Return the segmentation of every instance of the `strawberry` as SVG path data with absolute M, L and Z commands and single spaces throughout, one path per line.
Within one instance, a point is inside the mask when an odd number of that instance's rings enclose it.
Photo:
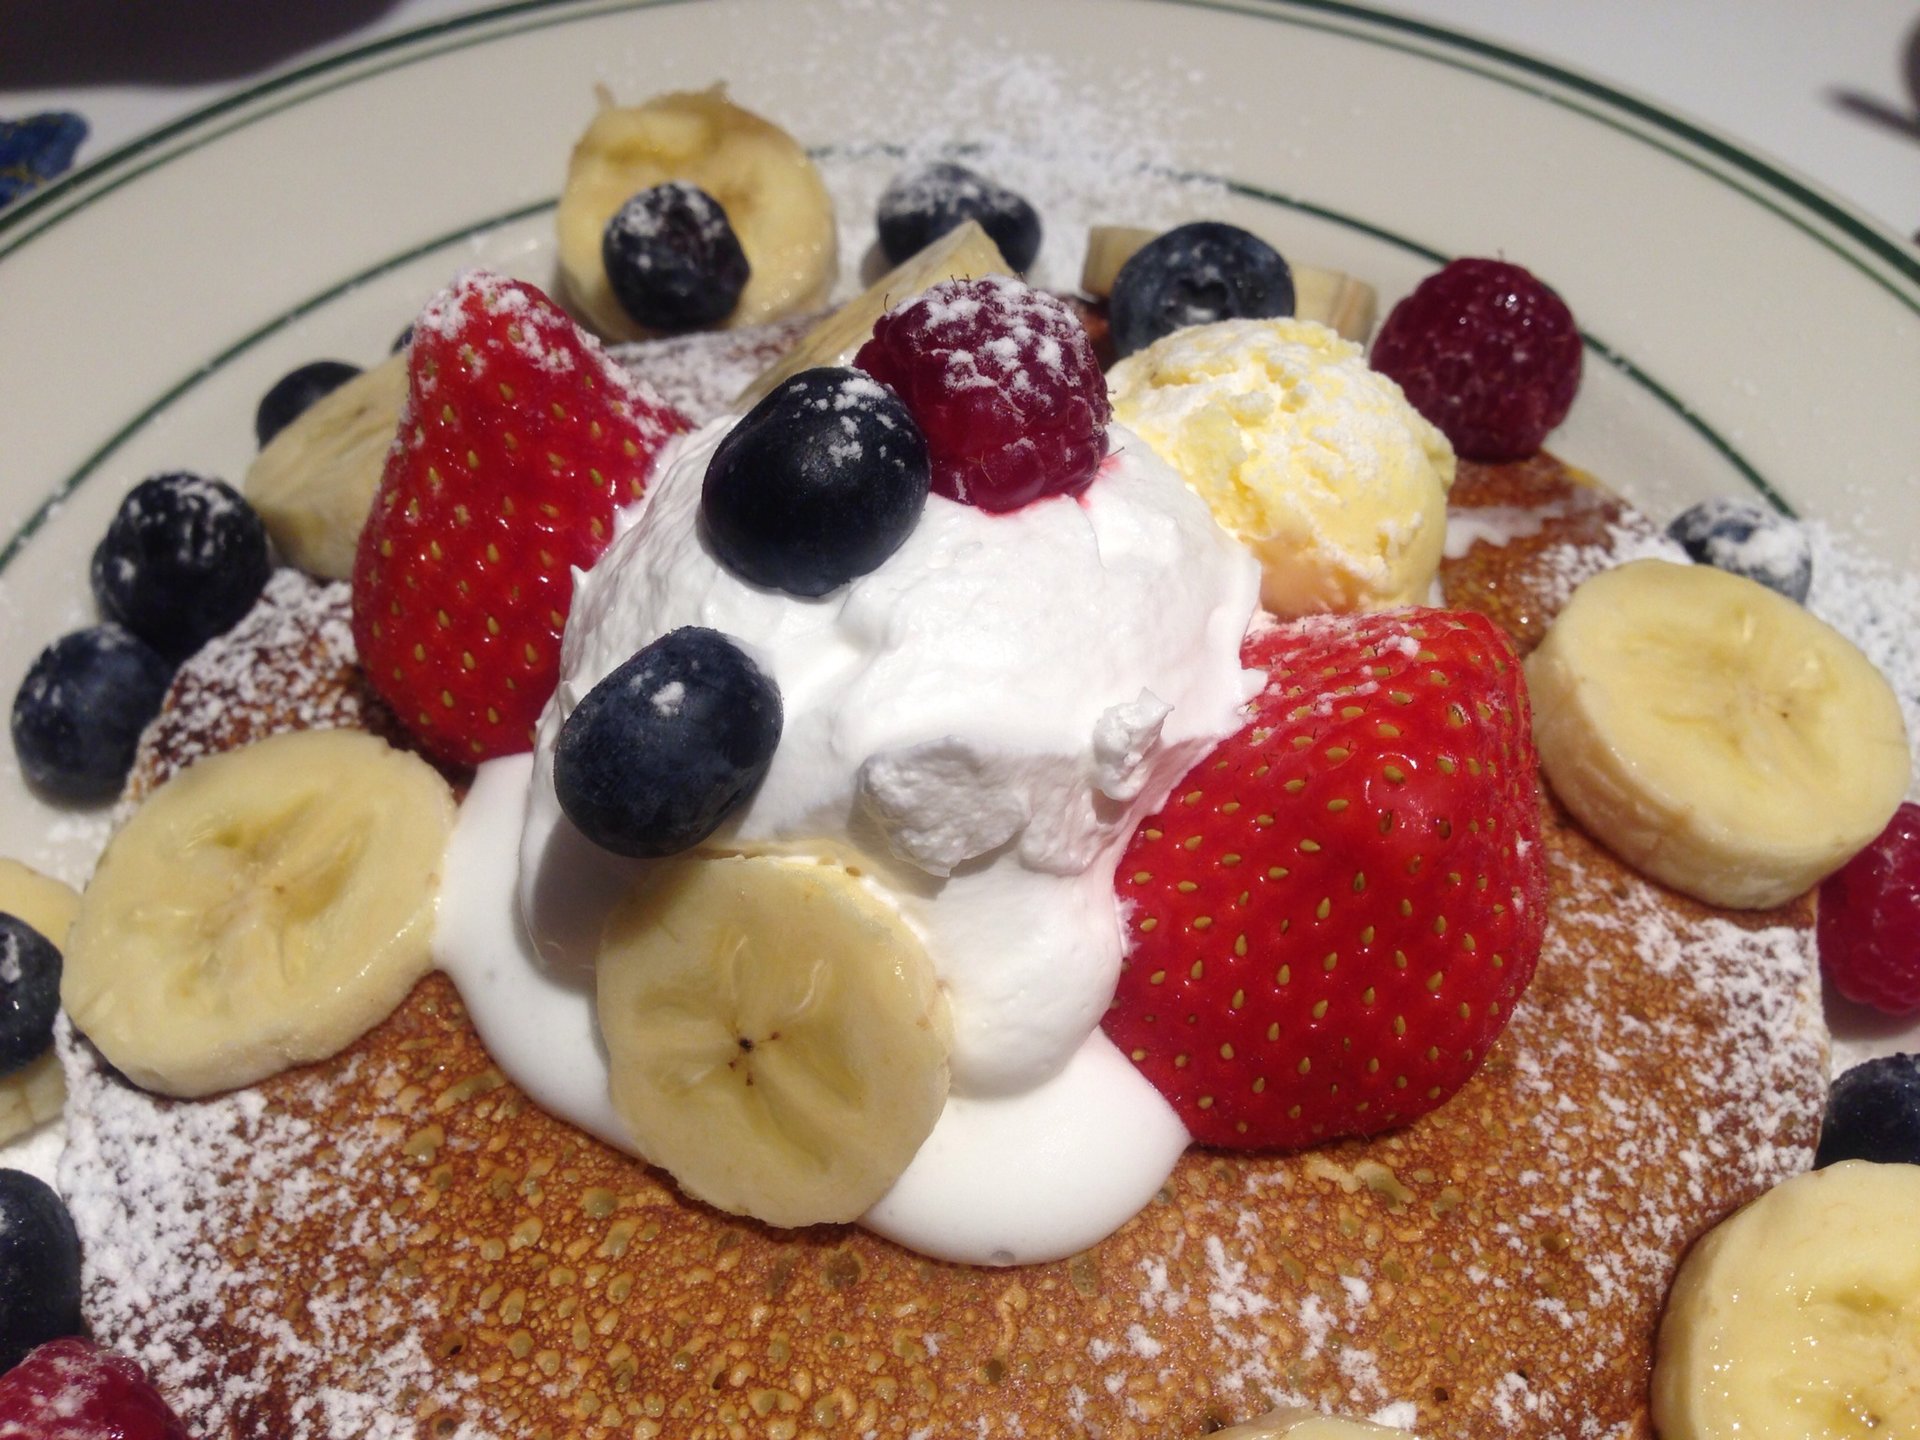
M 458 765 L 530 749 L 533 726 L 557 683 L 561 632 L 572 600 L 572 568 L 590 566 L 610 540 L 615 507 L 640 497 L 657 452 L 687 421 L 623 372 L 537 288 L 485 272 L 470 270 L 428 304 L 413 328 L 409 352 L 409 398 L 371 515 L 360 537 L 353 577 L 353 631 L 367 678 L 431 754 Z
M 1508 639 L 1480 614 L 1413 610 L 1295 622 L 1248 638 L 1242 661 L 1269 674 L 1248 723 L 1191 771 L 1165 806 L 1134 832 L 1117 871 L 1131 942 L 1104 1029 L 1172 1104 L 1200 1143 L 1247 1148 L 1290 1148 L 1397 1127 L 1438 1106 L 1467 1080 L 1503 1028 L 1535 967 L 1547 913 L 1538 784 L 1521 668 Z
M 19 1364 L 0 1377 L 0 1437 L 29 1437 L 33 1440 L 188 1440 L 188 1432 L 136 1362 L 80 1337 L 53 1340 L 31 1351 Z

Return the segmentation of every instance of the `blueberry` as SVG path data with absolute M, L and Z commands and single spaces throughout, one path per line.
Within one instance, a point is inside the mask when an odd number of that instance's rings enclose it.
M 56 1193 L 38 1178 L 18 1170 L 0 1169 L 0 1373 L 11 1369 L 29 1351 L 47 1341 L 84 1331 L 80 1308 L 80 1246 L 72 1218 Z
M 750 796 L 767 772 L 783 728 L 783 712 L 778 688 L 730 638 L 710 629 L 684 626 L 650 643 L 600 681 L 574 709 L 561 729 L 554 753 L 555 791 L 564 812 L 594 844 L 624 856 L 657 857 L 676 854 L 701 842 Z
M 639 324 L 660 330 L 680 330 L 716 322 L 732 312 L 749 277 L 750 265 L 724 210 L 709 193 L 685 182 L 671 181 L 634 195 L 610 219 L 603 236 L 602 257 L 610 286 L 623 308 Z
M 78 801 L 106 800 L 118 794 L 132 766 L 139 735 L 160 708 L 171 679 L 172 665 L 150 646 L 117 625 L 108 624 L 70 633 L 44 649 L 29 669 L 16 696 L 11 717 L 12 740 L 22 770 L 31 783 L 59 798 Z
M 1851 1158 L 1882 1163 L 1920 1164 L 1920 1054 L 1902 1054 L 1871 1059 L 1844 1072 L 1831 1087 L 1815 1159 L 1816 1169 Z
M 167 473 L 145 479 L 128 494 L 92 557 L 91 578 L 94 595 L 105 617 L 133 632 L 176 663 L 231 627 L 250 610 L 271 573 L 272 563 L 267 531 L 252 507 L 226 483 L 185 473 Z
M 1694 506 L 1672 520 L 1667 533 L 1696 561 L 1750 579 L 1797 602 L 1805 602 L 1812 579 L 1812 546 L 1802 526 L 1757 502 L 1722 496 Z
M 58 1011 L 62 960 L 60 951 L 44 934 L 11 914 L 0 913 L 0 1078 L 13 1073 L 43 1055 L 51 1044 L 54 1020 Z
M 263 448 L 282 430 L 318 400 L 361 373 L 360 368 L 346 362 L 323 360 L 301 366 L 281 378 L 263 396 L 256 410 L 255 429 L 258 444 Z
M 701 507 L 708 541 L 723 564 L 749 582 L 804 596 L 818 596 L 881 565 L 911 533 L 924 507 L 931 479 L 926 440 L 896 393 L 857 369 L 825 367 L 804 371 L 783 382 L 744 416 L 714 449 L 705 477 Z
M 1290 268 L 1282 256 L 1258 236 L 1226 223 L 1202 221 L 1180 226 L 1150 240 L 1124 264 L 1116 277 L 1109 303 L 1109 317 L 1117 355 L 1124 357 L 1181 328 L 1225 319 L 1287 317 L 1295 312 L 1295 294 Z
M 1030 268 L 1042 242 L 1042 226 L 1035 208 L 1020 195 L 961 165 L 943 162 L 895 177 L 881 197 L 876 211 L 881 247 L 891 265 L 900 263 L 969 219 L 977 221 L 999 248 L 1007 263 L 1018 273 Z

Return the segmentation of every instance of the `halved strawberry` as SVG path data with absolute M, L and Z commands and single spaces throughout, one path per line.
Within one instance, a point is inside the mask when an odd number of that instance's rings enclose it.
M 1521 668 L 1507 637 L 1480 614 L 1414 610 L 1302 621 L 1260 633 L 1243 646 L 1243 663 L 1269 672 L 1248 724 L 1189 773 L 1166 806 L 1137 829 L 1116 872 L 1131 944 L 1104 1028 L 1205 1143 L 1246 1148 L 1288 1148 L 1400 1126 L 1440 1104 L 1470 1077 L 1507 1021 L 1536 964 L 1547 912 L 1538 784 Z
M 591 565 L 611 538 L 614 510 L 641 495 L 657 452 L 687 421 L 623 371 L 535 286 L 486 272 L 469 270 L 427 305 L 412 329 L 409 401 L 369 520 L 361 535 L 353 577 L 353 631 L 366 677 L 431 754 L 458 765 L 529 749 L 534 725 L 557 682 L 560 638 L 572 597 L 572 569 Z

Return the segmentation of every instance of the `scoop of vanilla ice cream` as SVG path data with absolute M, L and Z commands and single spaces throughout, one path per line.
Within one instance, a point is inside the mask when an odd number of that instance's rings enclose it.
M 1396 383 L 1367 366 L 1360 347 L 1314 321 L 1243 319 L 1180 329 L 1116 365 L 1109 375 L 1116 421 L 1138 433 L 1206 501 L 1219 523 L 1252 549 L 1262 565 L 1262 603 L 1277 615 L 1363 611 L 1426 601 L 1443 552 L 1447 495 L 1455 474 L 1455 458 L 1447 439 L 1409 404 Z

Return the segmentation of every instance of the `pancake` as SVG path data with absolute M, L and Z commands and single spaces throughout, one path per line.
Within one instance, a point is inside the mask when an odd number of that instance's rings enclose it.
M 210 1440 L 428 1437 L 1076 1435 L 1184 1440 L 1287 1402 L 1386 1419 L 1427 1437 L 1646 1436 L 1649 1359 L 1658 1311 L 1683 1249 L 1718 1219 L 1809 1162 L 1826 1083 L 1808 901 L 1771 914 L 1720 913 L 1633 876 L 1545 800 L 1553 911 L 1535 982 L 1481 1071 L 1450 1103 L 1399 1132 L 1280 1157 L 1190 1151 L 1147 1209 L 1101 1245 L 1057 1263 L 994 1271 L 927 1260 L 852 1226 L 781 1232 L 685 1201 L 666 1177 L 537 1110 L 488 1060 L 448 979 L 430 975 L 391 1018 L 335 1059 L 208 1102 L 168 1102 L 126 1085 L 79 1036 L 61 1037 L 72 1095 L 63 1182 L 86 1248 L 86 1311 L 96 1334 L 139 1355 L 195 1433 Z M 191 660 L 143 747 L 130 794 L 143 793 L 193 756 L 284 727 L 388 723 L 358 688 L 343 590 L 285 572 L 240 630 Z M 1481 539 L 1443 571 L 1448 602 L 1488 609 L 1527 649 L 1579 575 L 1652 542 L 1650 523 L 1545 455 L 1513 466 L 1462 466 L 1454 501 Z

